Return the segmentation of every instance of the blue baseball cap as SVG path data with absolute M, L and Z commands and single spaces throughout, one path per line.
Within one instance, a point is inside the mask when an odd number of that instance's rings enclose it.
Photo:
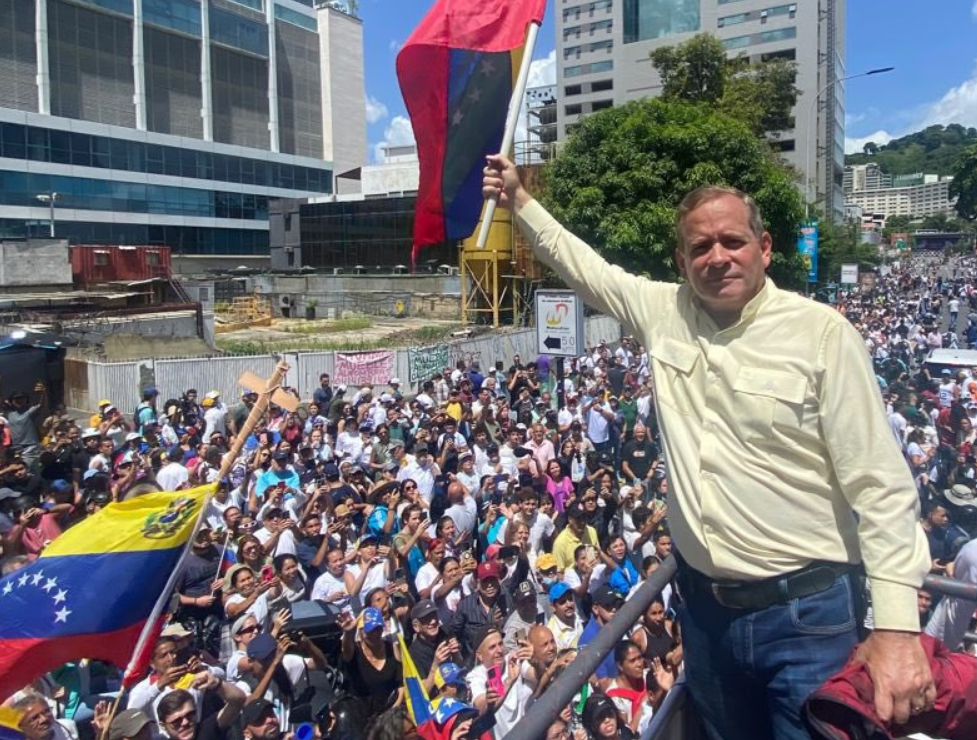
M 373 607 L 369 607 L 363 610 L 361 617 L 362 621 L 360 627 L 365 632 L 370 632 L 376 629 L 383 629 L 385 625 L 382 613 L 379 609 Z
M 441 685 L 450 685 L 454 684 L 465 685 L 465 671 L 455 663 L 451 662 L 442 663 L 438 668 L 438 673 L 437 677 Z
M 569 585 L 562 581 L 556 583 L 550 588 L 548 596 L 551 603 L 554 603 L 562 598 L 566 594 L 572 590 Z
M 53 492 L 62 493 L 73 489 L 73 485 L 68 481 L 64 479 L 56 479 L 50 484 L 50 488 Z
M 434 713 L 435 722 L 442 727 L 452 718 L 459 715 L 463 715 L 458 721 L 467 716 L 475 717 L 479 714 L 472 706 L 445 696 L 439 701 Z

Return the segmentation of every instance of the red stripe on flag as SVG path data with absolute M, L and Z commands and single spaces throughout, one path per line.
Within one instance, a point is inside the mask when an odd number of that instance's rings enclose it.
M 146 620 L 141 620 L 127 627 L 111 632 L 74 635 L 52 638 L 9 639 L 0 641 L 0 700 L 6 699 L 28 684 L 38 676 L 69 661 L 86 658 L 106 661 L 125 669 Z

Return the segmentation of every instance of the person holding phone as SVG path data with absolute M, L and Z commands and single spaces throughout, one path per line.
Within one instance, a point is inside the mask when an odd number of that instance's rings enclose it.
M 419 571 L 426 561 L 424 551 L 421 546 L 422 540 L 426 540 L 426 532 L 429 523 L 427 511 L 417 504 L 411 504 L 401 512 L 401 531 L 393 538 L 393 547 L 396 551 L 399 558 L 406 563 L 407 568 L 411 580 L 415 579 Z
M 496 719 L 495 738 L 503 738 L 521 721 L 533 696 L 536 680 L 535 672 L 531 664 L 533 650 L 527 639 L 523 640 L 516 651 L 506 651 L 502 634 L 496 626 L 483 626 L 473 636 L 476 664 L 467 675 L 467 681 L 473 705 L 481 717 L 492 712 Z

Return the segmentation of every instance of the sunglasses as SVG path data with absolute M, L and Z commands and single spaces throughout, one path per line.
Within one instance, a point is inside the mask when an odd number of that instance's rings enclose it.
M 243 627 L 238 630 L 238 634 L 243 634 L 260 633 L 261 629 L 260 625 L 254 625 L 247 627 Z

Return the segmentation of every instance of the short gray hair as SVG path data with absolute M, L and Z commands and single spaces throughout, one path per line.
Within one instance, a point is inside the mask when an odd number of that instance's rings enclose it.
M 732 196 L 744 204 L 748 209 L 750 229 L 759 240 L 765 231 L 763 219 L 756 201 L 748 194 L 738 189 L 732 187 L 712 185 L 703 185 L 686 194 L 676 210 L 675 227 L 678 245 L 684 249 L 685 241 L 683 226 L 686 219 L 691 212 L 703 204 L 713 201 L 725 196 Z

